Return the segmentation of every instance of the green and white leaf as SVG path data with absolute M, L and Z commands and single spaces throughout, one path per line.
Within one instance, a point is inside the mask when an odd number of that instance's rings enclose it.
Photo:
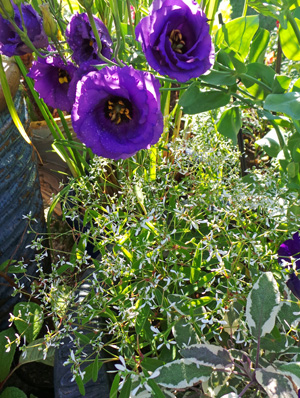
M 287 376 L 291 377 L 292 381 L 296 384 L 298 389 L 300 389 L 300 362 L 293 362 L 285 363 L 287 362 L 283 362 L 279 365 L 280 364 L 276 364 L 276 365 L 280 372 Z
M 271 332 L 275 324 L 276 317 L 280 308 L 280 293 L 276 282 L 271 272 L 266 272 L 261 275 L 254 285 L 247 299 L 246 310 L 246 320 L 251 333 L 254 337 L 263 336 L 267 333 Z
M 225 395 L 224 395 L 221 397 L 219 398 L 238 398 L 238 395 L 235 393 L 230 393 Z
M 203 365 L 194 359 L 183 358 L 169 363 L 155 370 L 155 371 L 150 377 L 150 379 L 154 379 L 156 383 L 164 387 L 175 389 L 182 388 L 192 387 L 194 384 L 205 381 L 209 379 L 213 369 L 211 367 Z
M 295 391 L 292 384 L 289 379 L 285 376 L 275 371 L 274 367 L 269 367 L 265 369 L 256 369 L 256 374 L 255 372 L 257 382 L 261 385 L 266 392 L 268 397 L 273 398 L 299 398 Z
M 182 349 L 180 352 L 183 357 L 192 359 L 196 359 L 198 363 L 200 363 L 206 366 L 212 367 L 214 369 L 228 369 L 233 368 L 233 360 L 229 352 L 225 349 L 219 346 L 208 344 L 196 344 Z
M 14 324 L 21 335 L 25 334 L 27 342 L 32 342 L 38 335 L 42 327 L 44 318 L 43 311 L 41 307 L 37 304 L 32 302 L 22 302 L 14 305 L 13 313 L 16 318 L 14 320 Z
M 199 339 L 198 336 L 195 331 L 192 324 L 188 321 L 186 317 L 182 317 L 175 323 L 172 329 L 176 342 L 178 347 L 181 348 L 185 346 L 188 346 L 199 343 Z

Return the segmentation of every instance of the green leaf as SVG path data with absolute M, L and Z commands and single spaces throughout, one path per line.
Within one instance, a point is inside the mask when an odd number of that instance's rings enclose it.
M 119 398 L 129 398 L 131 389 L 131 384 L 132 382 L 130 377 L 128 377 L 123 386 L 120 392 Z
M 249 56 L 249 63 L 260 62 L 260 63 L 264 61 L 265 53 L 270 37 L 270 32 L 262 28 L 259 28 L 255 36 L 251 45 Z
M 278 315 L 279 320 L 283 323 L 287 322 L 288 324 L 289 325 L 298 324 L 300 320 L 299 308 L 298 304 L 294 302 L 286 301 L 281 304 L 281 307 L 279 312 Z
M 273 367 L 268 367 L 265 369 L 256 369 L 255 374 L 257 382 L 261 385 L 266 392 L 268 397 L 273 398 L 287 398 L 285 397 L 294 398 L 298 398 L 298 396 L 294 390 L 292 384 L 288 378 L 278 372 L 277 373 Z
M 14 356 L 16 348 L 16 344 L 14 342 L 10 347 L 10 348 L 8 352 L 6 352 L 7 348 L 5 347 L 8 343 L 8 339 L 12 342 L 16 338 L 14 329 L 10 327 L 10 329 L 3 330 L 0 334 L 0 359 L 1 357 L 0 364 L 0 382 L 2 382 L 8 375 L 10 371 L 10 369 Z
M 165 395 L 161 390 L 157 384 L 156 384 L 154 380 L 150 379 L 148 379 L 147 383 L 151 388 L 154 394 L 154 398 L 165 398 Z
M 298 162 L 300 162 L 300 135 L 297 133 L 296 133 L 288 139 L 288 149 L 290 150 L 293 161 Z
M 282 29 L 284 28 L 280 27 L 279 32 L 280 41 L 283 53 L 289 59 L 295 61 L 299 61 L 300 59 L 299 42 L 290 22 L 287 22 L 287 29 Z M 294 19 L 299 28 L 300 30 L 300 20 L 296 18 Z
M 300 362 L 290 362 L 288 363 L 276 364 L 279 371 L 283 373 L 287 376 L 291 377 L 293 381 L 297 386 L 300 390 Z
M 148 322 L 148 320 L 150 312 L 150 307 L 147 303 L 144 307 L 140 308 L 139 308 L 137 317 L 136 318 L 136 322 L 135 326 L 136 334 L 139 335 L 143 329 L 146 322 Z
M 181 348 L 185 345 L 189 345 L 196 344 L 198 341 L 198 337 L 191 323 L 186 317 L 181 317 L 175 324 L 172 329 L 176 342 L 178 347 Z
M 248 92 L 258 99 L 264 99 L 267 95 L 271 93 L 274 79 L 275 75 L 275 71 L 270 67 L 264 64 L 258 63 L 252 63 L 247 66 L 247 70 L 246 75 L 242 75 L 241 78 L 242 82 L 248 90 Z M 262 83 L 257 83 L 250 78 L 252 77 Z
M 261 275 L 253 286 L 247 299 L 246 310 L 246 320 L 251 333 L 254 337 L 258 338 L 259 336 L 263 337 L 267 333 L 271 332 L 275 324 L 276 317 L 280 308 L 280 293 L 276 282 L 271 272 L 266 272 Z
M 210 344 L 195 344 L 188 347 L 181 349 L 180 353 L 183 357 L 191 359 L 196 359 L 198 363 L 200 363 L 206 366 L 211 367 L 214 369 L 224 369 L 228 370 L 233 369 L 233 359 L 228 351 L 222 347 Z
M 280 144 L 278 139 L 277 134 L 275 129 L 271 129 L 263 138 L 256 141 L 254 145 L 259 146 L 271 157 L 277 157 L 277 156 L 281 150 Z
M 47 352 L 46 357 L 44 355 L 45 342 L 43 338 L 39 339 L 35 340 L 29 344 L 26 348 L 26 355 L 21 355 L 20 359 L 19 360 L 19 364 L 24 364 L 32 362 L 41 362 L 48 365 L 53 366 L 54 366 L 55 347 L 50 347 Z
M 293 345 L 294 342 L 292 338 L 288 336 L 282 335 L 281 333 L 279 338 L 275 338 L 270 334 L 265 335 L 267 336 L 262 337 L 261 342 L 261 346 L 260 344 L 261 349 L 271 352 L 279 353 L 282 352 L 286 351 L 287 347 Z
M 293 92 L 300 92 L 300 78 L 298 79 L 297 79 L 293 86 L 292 91 Z
M 265 101 L 264 108 L 265 109 L 273 112 L 277 112 L 284 113 L 294 119 L 299 120 L 300 118 L 300 93 L 295 91 L 283 94 L 272 94 L 268 95 Z
M 272 86 L 272 93 L 275 94 L 281 94 L 287 91 L 289 87 L 290 81 L 291 83 L 291 78 L 287 76 L 281 75 L 276 75 Z
M 18 388 L 14 387 L 8 387 L 0 394 L 0 398 L 27 398 L 27 396 L 23 391 Z
M 215 70 L 211 70 L 209 74 L 200 76 L 200 79 L 205 82 L 210 84 L 219 85 L 223 85 L 230 86 L 235 84 L 236 82 L 236 78 L 235 73 L 234 71 L 230 72 L 219 71 Z
M 218 31 L 216 35 L 215 42 L 218 47 L 222 49 L 228 49 L 232 50 L 240 55 L 243 61 L 244 61 L 246 57 L 249 52 L 251 41 L 259 26 L 259 19 L 258 15 L 254 16 L 249 16 L 237 18 L 223 25 Z
M 299 173 L 299 163 L 294 162 L 290 162 L 287 167 L 287 172 L 289 177 L 292 178 L 296 177 Z
M 217 125 L 217 129 L 222 135 L 231 139 L 236 146 L 237 142 L 237 135 L 242 125 L 242 122 L 239 107 L 232 107 L 223 112 L 223 113 Z
M 39 305 L 35 303 L 31 302 L 22 302 L 16 304 L 13 310 L 13 315 L 19 318 L 13 321 L 17 329 L 20 334 L 25 334 L 27 342 L 32 342 L 38 335 L 42 327 L 44 318 L 43 311 Z
M 230 95 L 223 92 L 214 90 L 208 91 L 201 91 L 201 87 L 198 82 L 194 82 L 184 93 L 181 97 L 179 101 L 179 105 L 183 107 L 183 112 L 187 114 L 195 114 L 218 108 L 226 105 L 230 100 Z
M 170 362 L 163 366 L 155 370 L 149 379 L 154 379 L 156 383 L 164 387 L 171 388 L 185 388 L 193 386 L 196 383 L 203 382 L 208 380 L 212 372 L 212 368 L 201 364 L 194 359 L 188 359 L 184 358 Z
M 83 381 L 81 377 L 80 376 L 76 376 L 75 379 L 76 382 L 80 393 L 83 397 L 85 394 L 85 389 Z
M 109 398 L 117 398 L 118 393 L 118 389 L 120 381 L 120 375 L 118 374 L 116 374 L 113 381 L 110 391 L 110 393 Z
M 260 0 L 248 0 L 248 5 L 258 12 L 259 13 L 263 15 L 268 16 L 273 18 L 278 19 L 277 13 L 278 9 L 278 8 L 269 1 L 268 0 L 263 2 Z

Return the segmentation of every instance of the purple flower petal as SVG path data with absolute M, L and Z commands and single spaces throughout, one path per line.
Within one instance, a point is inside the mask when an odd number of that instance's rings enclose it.
M 80 140 L 93 150 L 97 155 L 113 159 L 124 159 L 133 155 L 139 150 L 148 148 L 159 140 L 163 130 L 163 120 L 160 108 L 159 82 L 149 73 L 138 71 L 130 67 L 115 67 L 106 67 L 98 71 L 89 72 L 77 83 L 75 103 L 72 112 L 73 128 Z
M 214 50 L 209 32 L 209 28 L 205 14 L 193 0 L 154 0 L 150 9 L 149 16 L 142 19 L 136 28 L 136 36 L 138 41 L 140 41 L 147 60 L 151 67 L 163 75 L 167 75 L 181 82 L 200 76 L 212 67 L 214 60 Z
M 76 68 L 73 64 L 69 62 L 66 65 L 59 56 L 50 56 L 46 58 L 38 58 L 38 60 L 34 62 L 28 74 L 28 76 L 35 80 L 35 89 L 48 106 L 59 109 L 63 111 L 71 112 L 74 100 L 75 99 L 68 95 L 71 83 L 76 70 Z
M 286 283 L 288 287 L 294 295 L 296 297 L 300 300 L 300 282 L 299 278 L 294 274 L 296 273 L 292 273 L 289 278 L 287 282 Z
M 98 63 L 102 62 L 97 53 L 98 49 L 94 34 L 91 27 L 88 17 L 86 13 L 81 14 L 77 13 L 71 19 L 66 29 L 66 39 L 70 47 L 73 51 L 72 57 L 79 66 L 81 63 L 97 59 Z M 94 19 L 100 38 L 102 46 L 101 54 L 110 60 L 112 52 L 112 40 L 106 27 L 100 19 L 94 17 Z
M 32 50 L 24 44 L 19 35 L 16 33 L 14 28 L 9 21 L 3 18 L 0 13 L 0 54 L 3 54 L 9 57 L 16 55 L 22 55 L 33 52 Z M 48 43 L 48 39 L 43 28 L 42 19 L 30 4 L 21 4 L 21 8 L 28 37 L 32 42 L 36 48 L 40 48 L 47 47 Z M 19 9 L 14 3 L 12 3 L 15 15 L 14 20 L 18 27 L 23 30 L 21 20 Z
M 283 265 L 285 261 L 286 262 L 291 263 L 291 257 L 292 257 L 297 260 L 296 261 L 296 269 L 300 269 L 300 239 L 299 232 L 296 232 L 293 236 L 293 238 L 291 239 L 286 240 L 283 244 L 280 245 L 278 252 L 278 260 L 279 264 Z

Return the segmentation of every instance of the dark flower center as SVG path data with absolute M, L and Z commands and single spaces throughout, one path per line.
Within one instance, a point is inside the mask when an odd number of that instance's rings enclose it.
M 63 69 L 59 69 L 59 82 L 60 84 L 69 83 L 71 80 L 70 76 L 67 71 Z
M 174 51 L 181 54 L 185 52 L 185 42 L 183 39 L 183 37 L 181 31 L 178 29 L 173 29 L 170 34 L 169 39 L 171 43 L 171 46 Z
M 120 97 L 113 97 L 106 101 L 104 112 L 105 112 L 105 116 L 117 125 L 124 122 L 127 122 L 132 119 L 132 107 L 131 103 L 127 99 Z

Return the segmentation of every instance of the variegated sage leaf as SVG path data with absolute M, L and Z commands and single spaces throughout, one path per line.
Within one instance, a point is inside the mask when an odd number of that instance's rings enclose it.
M 185 345 L 190 345 L 195 344 L 200 341 L 194 329 L 192 324 L 188 321 L 186 317 L 182 317 L 175 323 L 172 329 L 177 345 L 180 348 L 184 346 Z
M 276 282 L 271 272 L 266 272 L 261 275 L 253 286 L 253 287 L 247 299 L 246 312 L 246 317 L 247 323 L 252 335 L 257 338 L 271 332 L 275 324 L 276 317 L 280 308 L 280 293 Z
M 192 387 L 194 384 L 205 381 L 209 379 L 213 369 L 211 367 L 200 364 L 197 360 L 193 359 L 188 359 L 184 358 L 182 359 L 176 360 L 160 367 L 154 371 L 150 378 L 155 380 L 155 382 L 161 386 L 174 389 Z
M 300 388 L 300 362 L 291 362 L 287 363 L 283 362 L 279 365 L 280 364 L 276 364 L 276 365 L 280 372 L 286 375 L 287 376 L 289 376 L 296 385 L 299 390 Z
M 230 354 L 227 350 L 221 347 L 210 344 L 195 344 L 185 348 L 180 351 L 181 355 L 186 358 L 194 358 L 200 363 L 206 366 L 210 366 L 214 369 L 224 369 L 229 370 L 233 368 L 233 359 Z
M 235 393 L 229 393 L 225 395 L 224 395 L 221 397 L 219 398 L 238 398 L 238 395 Z
M 278 372 L 276 372 L 274 368 L 270 367 L 264 369 L 257 369 L 255 374 L 257 382 L 261 385 L 267 394 L 268 397 L 273 398 L 298 398 L 298 394 L 295 391 L 292 384 L 288 378 Z

